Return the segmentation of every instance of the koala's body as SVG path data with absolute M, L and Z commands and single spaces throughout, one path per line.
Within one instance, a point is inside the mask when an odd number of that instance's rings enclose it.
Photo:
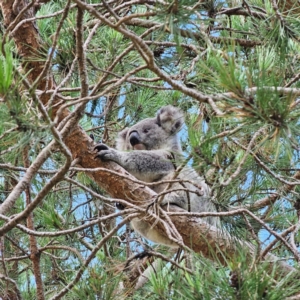
M 139 180 L 146 182 L 156 182 L 173 179 L 176 169 L 176 165 L 182 163 L 182 152 L 180 143 L 177 134 L 182 126 L 184 121 L 183 115 L 180 109 L 172 106 L 166 106 L 159 110 L 156 117 L 142 120 L 130 128 L 125 129 L 119 133 L 116 146 L 117 150 L 110 148 L 103 144 L 98 144 L 95 148 L 99 151 L 97 157 L 106 161 L 114 161 L 125 169 Z M 210 200 L 210 189 L 201 177 L 191 167 L 185 166 L 176 178 L 179 182 L 173 183 L 170 189 L 186 189 L 181 191 L 174 191 L 166 194 L 161 204 L 162 206 L 167 204 L 176 205 L 190 212 L 208 212 L 215 211 L 215 207 Z M 131 221 L 132 228 L 146 238 L 156 243 L 163 244 L 172 247 L 178 247 L 175 243 L 161 234 L 142 219 L 136 218 Z M 152 188 L 155 192 L 160 193 L 167 187 L 167 183 L 159 183 Z M 208 217 L 204 219 L 212 225 L 216 225 L 218 221 L 212 217 Z M 189 182 L 185 182 L 184 180 L 192 181 L 195 185 Z

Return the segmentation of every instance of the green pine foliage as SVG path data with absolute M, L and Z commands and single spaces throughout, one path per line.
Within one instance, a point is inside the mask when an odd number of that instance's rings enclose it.
M 154 116 L 159 108 L 165 105 L 179 106 L 185 113 L 187 119 L 180 136 L 186 160 L 182 162 L 193 166 L 205 179 L 212 191 L 212 199 L 218 212 L 227 213 L 246 207 L 255 217 L 245 212 L 221 217 L 221 232 L 238 240 L 243 240 L 254 245 L 255 253 L 250 262 L 244 248 L 240 247 L 232 261 L 223 252 L 224 262 L 218 261 L 216 253 L 211 252 L 214 261 L 205 258 L 199 253 L 187 252 L 170 256 L 177 264 L 167 261 L 149 275 L 149 280 L 140 288 L 134 290 L 134 284 L 146 267 L 153 268 L 155 254 L 131 259 L 135 254 L 154 250 L 166 256 L 170 250 L 144 240 L 127 225 L 119 225 L 127 215 L 115 208 L 116 199 L 111 199 L 106 191 L 101 188 L 81 169 L 71 168 L 49 192 L 44 190 L 68 160 L 61 147 L 52 147 L 41 166 L 32 169 L 33 176 L 17 198 L 12 208 L 0 217 L 0 232 L 12 218 L 20 215 L 29 207 L 28 200 L 42 199 L 30 212 L 1 236 L 0 299 L 133 299 L 238 299 L 285 299 L 300 292 L 299 279 L 295 274 L 283 274 L 279 265 L 270 265 L 259 258 L 268 245 L 273 246 L 267 251 L 299 271 L 300 165 L 299 155 L 300 143 L 300 12 L 297 1 L 218 1 L 169 0 L 165 1 L 86 1 L 82 12 L 84 53 L 78 53 L 76 49 L 78 1 L 43 1 L 30 12 L 35 16 L 34 24 L 39 38 L 40 46 L 30 58 L 20 50 L 27 42 L 17 44 L 13 31 L 19 28 L 5 23 L 5 12 L 1 3 L 0 31 L 0 205 L 13 194 L 26 171 L 25 155 L 33 163 L 52 141 L 58 140 L 55 130 L 60 130 L 53 112 L 63 105 L 74 112 L 84 102 L 86 107 L 80 112 L 77 122 L 88 134 L 93 134 L 95 142 L 102 141 L 113 147 L 118 132 L 142 119 Z M 52 50 L 54 55 L 43 77 L 54 78 L 55 84 L 42 91 L 38 85 L 28 87 L 30 75 L 35 71 L 31 64 L 38 61 L 45 65 Z M 35 242 L 38 249 L 40 275 L 43 283 L 43 296 L 37 297 L 36 272 L 32 257 L 32 246 Z M 40 100 L 44 92 L 59 98 L 58 102 L 43 106 L 49 117 L 42 114 Z M 81 94 L 84 75 L 89 86 L 88 95 L 82 101 Z M 272 203 L 258 204 L 268 197 L 273 198 Z M 22 29 L 22 17 L 30 18 L 24 13 L 17 22 Z M 62 296 L 56 296 L 65 288 L 69 290 Z M 108 220 L 104 217 L 119 212 Z M 34 236 L 26 227 L 38 233 Z M 31 217 L 34 229 L 28 224 Z M 134 38 L 140 38 L 144 43 L 137 42 Z M 31 19 L 23 24 L 31 25 Z M 138 265 L 138 271 L 131 271 Z M 96 17 L 100 14 L 105 20 Z M 30 198 L 26 193 L 28 187 Z

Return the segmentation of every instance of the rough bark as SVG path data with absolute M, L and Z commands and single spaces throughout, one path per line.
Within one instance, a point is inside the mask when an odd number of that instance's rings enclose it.
M 34 274 L 37 291 L 36 295 L 38 300 L 43 300 L 45 299 L 44 294 L 44 290 L 43 283 L 40 266 L 40 250 L 39 252 L 37 241 L 35 236 L 31 235 L 29 236 L 30 250 L 30 258 L 32 262 L 33 268 L 33 272 Z M 26 148 L 23 151 L 23 159 L 24 167 L 28 168 L 30 163 L 28 155 L 28 147 L 24 147 Z M 31 213 L 27 218 L 26 223 L 27 221 L 27 227 L 32 230 L 35 230 L 34 223 L 33 214 Z M 26 205 L 30 205 L 31 201 L 31 192 L 29 187 L 28 186 L 25 190 L 26 201 Z

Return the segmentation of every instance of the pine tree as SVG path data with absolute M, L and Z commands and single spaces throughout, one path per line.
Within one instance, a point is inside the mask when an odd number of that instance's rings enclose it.
M 300 299 L 299 271 L 300 183 L 299 155 L 300 37 L 300 11 L 298 1 L 253 0 L 245 1 L 154 1 L 80 1 L 0 1 L 0 47 L 0 236 L 1 263 L 0 270 L 0 299 L 234 299 Z M 100 140 L 113 147 L 118 132 L 142 119 L 153 116 L 160 107 L 170 104 L 180 107 L 186 113 L 186 124 L 180 134 L 186 160 L 181 163 L 193 166 L 212 188 L 212 199 L 218 211 L 210 214 L 220 217 L 221 228 L 211 228 L 202 219 L 207 213 L 192 214 L 171 206 L 167 212 L 169 222 L 182 236 L 181 249 L 175 253 L 168 248 L 150 243 L 131 230 L 129 219 L 142 212 L 150 224 L 167 234 L 161 222 L 153 222 L 151 204 L 156 195 L 148 186 L 142 185 L 116 164 L 95 160 L 94 144 Z M 116 210 L 116 201 L 128 209 Z M 145 205 L 136 208 L 136 200 L 143 201 Z M 166 218 L 166 211 L 158 217 Z

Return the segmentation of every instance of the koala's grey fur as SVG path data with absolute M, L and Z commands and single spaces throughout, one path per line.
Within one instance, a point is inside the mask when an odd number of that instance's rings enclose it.
M 116 146 L 117 150 L 110 148 L 103 144 L 98 144 L 95 148 L 99 151 L 97 157 L 105 161 L 109 160 L 117 163 L 138 179 L 145 182 L 155 182 L 163 180 L 169 180 L 173 178 L 176 167 L 176 163 L 180 164 L 182 160 L 182 150 L 177 134 L 183 125 L 184 119 L 183 114 L 180 109 L 172 106 L 165 106 L 159 110 L 156 117 L 142 120 L 130 128 L 125 129 L 119 133 Z M 168 203 L 178 206 L 188 211 L 195 212 L 206 212 L 215 211 L 215 207 L 210 200 L 210 189 L 201 177 L 190 167 L 185 166 L 176 179 L 189 180 L 195 182 L 195 185 L 185 182 L 172 184 L 171 189 L 184 188 L 194 192 L 179 191 L 171 192 L 165 196 L 161 204 L 162 206 Z M 141 219 L 136 218 L 131 221 L 132 227 L 146 238 L 154 242 L 173 247 L 178 247 L 175 243 L 168 239 L 153 228 L 147 223 Z M 160 183 L 151 188 L 156 192 L 160 193 L 166 188 L 167 184 Z M 209 217 L 205 220 L 214 226 L 218 222 L 216 218 Z

